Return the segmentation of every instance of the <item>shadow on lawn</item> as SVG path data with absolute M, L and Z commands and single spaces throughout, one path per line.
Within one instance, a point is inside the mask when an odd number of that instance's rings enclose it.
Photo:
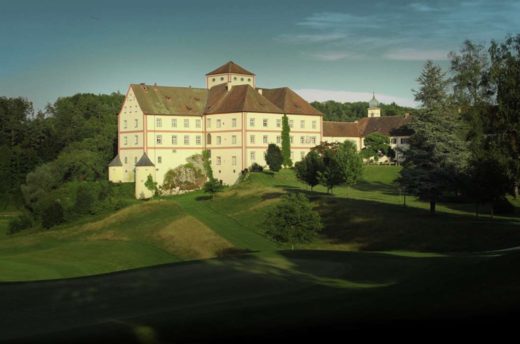
M 395 329 L 409 329 L 412 321 L 429 322 L 431 318 L 457 313 L 467 317 L 516 308 L 520 305 L 519 276 L 511 272 L 520 260 L 514 257 L 504 262 L 479 258 L 411 258 L 372 253 L 305 251 L 281 251 L 278 255 L 262 257 L 253 255 L 231 258 L 171 264 L 97 276 L 64 280 L 26 283 L 0 283 L 1 307 L 10 314 L 4 318 L 0 340 L 17 340 L 25 342 L 142 342 L 142 336 L 146 334 L 156 342 L 193 342 L 218 341 L 222 339 L 255 338 L 262 342 L 271 341 L 304 333 L 307 338 L 323 339 L 324 333 L 331 336 L 354 330 L 381 329 L 382 323 Z M 454 323 L 460 328 L 462 322 L 447 319 L 445 324 Z
M 362 181 L 354 185 L 350 188 L 360 191 L 369 191 L 367 192 L 379 191 L 387 195 L 399 195 L 399 188 L 396 186 L 390 184 L 379 182 L 372 182 Z
M 325 226 L 322 235 L 333 243 L 351 243 L 359 244 L 364 250 L 404 250 L 438 252 L 444 252 L 477 251 L 504 248 L 520 245 L 520 232 L 518 225 L 505 220 L 493 220 L 481 218 L 476 218 L 470 215 L 461 215 L 441 213 L 432 216 L 427 209 L 420 209 L 365 200 L 361 200 L 333 197 L 322 197 L 319 201 L 318 210 Z

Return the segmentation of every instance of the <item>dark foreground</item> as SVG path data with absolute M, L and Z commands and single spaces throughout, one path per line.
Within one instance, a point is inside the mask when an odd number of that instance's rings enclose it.
M 321 342 L 340 336 L 338 342 L 346 342 L 354 338 L 366 340 L 398 338 L 405 341 L 421 342 L 429 339 L 450 340 L 455 336 L 466 339 L 490 337 L 495 340 L 517 331 L 520 312 L 520 253 L 507 253 L 500 255 L 468 255 L 416 258 L 384 254 L 311 251 L 294 251 L 169 265 L 85 278 L 27 283 L 0 283 L 1 319 L 0 341 L 65 343 L 92 342 L 158 343 L 167 342 L 274 342 L 299 340 Z

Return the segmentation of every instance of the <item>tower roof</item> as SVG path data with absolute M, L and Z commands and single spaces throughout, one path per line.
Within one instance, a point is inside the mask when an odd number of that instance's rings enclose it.
M 146 153 L 143 153 L 142 157 L 139 160 L 135 165 L 136 167 L 145 166 L 155 166 L 151 160 L 149 158 Z
M 108 166 L 111 167 L 118 167 L 122 166 L 122 163 L 120 159 L 119 155 L 115 155 L 117 156 L 110 162 Z
M 375 97 L 375 94 L 373 94 L 373 96 L 371 100 L 369 102 L 369 108 L 374 108 L 379 107 L 380 103 L 379 102 Z
M 237 74 L 250 75 L 254 76 L 255 74 L 245 69 L 232 61 L 230 61 L 212 71 L 206 74 L 207 76 L 212 75 L 223 74 L 232 73 Z

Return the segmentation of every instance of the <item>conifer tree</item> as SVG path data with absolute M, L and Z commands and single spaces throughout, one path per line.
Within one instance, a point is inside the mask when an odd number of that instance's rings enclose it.
M 291 167 L 293 164 L 291 158 L 290 135 L 290 130 L 288 118 L 286 114 L 284 114 L 282 120 L 282 132 L 281 137 L 282 143 L 282 147 L 283 163 L 284 167 Z

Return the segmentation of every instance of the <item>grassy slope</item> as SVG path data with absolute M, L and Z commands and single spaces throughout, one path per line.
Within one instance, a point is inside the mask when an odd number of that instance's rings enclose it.
M 106 217 L 65 226 L 49 231 L 2 236 L 1 232 L 5 231 L 6 217 L 0 219 L 0 257 L 2 264 L 1 280 L 30 280 L 82 276 L 192 259 L 202 259 L 224 255 L 238 249 L 260 252 L 270 252 L 285 247 L 272 242 L 261 235 L 264 211 L 278 202 L 279 196 L 285 192 L 304 191 L 309 189 L 296 180 L 292 171 L 285 170 L 275 175 L 264 173 L 255 173 L 245 182 L 218 195 L 212 200 L 198 192 L 137 204 Z M 326 226 L 319 240 L 299 247 L 308 249 L 388 251 L 405 252 L 410 255 L 422 255 L 416 252 L 461 252 L 497 249 L 520 245 L 520 235 L 517 218 L 500 219 L 474 218 L 470 212 L 463 209 L 469 205 L 439 206 L 440 215 L 433 218 L 427 214 L 427 205 L 409 197 L 406 208 L 402 206 L 402 198 L 392 183 L 399 171 L 397 167 L 379 166 L 366 166 L 364 180 L 353 188 L 336 188 L 334 196 L 323 194 L 324 189 L 319 186 L 309 195 L 322 215 Z
M 288 170 L 276 175 L 255 174 L 241 186 L 231 188 L 209 201 L 200 192 L 139 204 L 94 222 L 38 233 L 27 233 L 0 240 L 0 258 L 3 279 L 26 279 L 76 276 L 171 262 L 176 263 L 117 273 L 76 279 L 26 283 L 0 283 L 0 301 L 10 317 L 4 319 L 0 339 L 21 338 L 25 340 L 74 341 L 79 337 L 100 335 L 103 340 L 132 342 L 137 340 L 194 341 L 241 335 L 271 340 L 287 332 L 329 327 L 342 331 L 347 327 L 365 326 L 369 329 L 394 321 L 405 330 L 415 321 L 437 319 L 462 326 L 459 320 L 504 313 L 520 309 L 520 281 L 516 269 L 520 261 L 518 252 L 492 254 L 460 252 L 514 246 L 520 243 L 516 218 L 494 220 L 476 219 L 462 208 L 440 207 L 440 215 L 430 219 L 425 204 L 410 199 L 408 208 L 401 207 L 401 199 L 390 183 L 398 169 L 369 167 L 364 182 L 348 190 L 339 187 L 334 197 L 318 193 L 310 195 L 324 217 L 326 228 L 321 239 L 296 251 L 275 251 L 278 247 L 261 236 L 262 215 L 267 208 L 274 205 L 281 193 L 304 188 Z M 181 259 L 206 258 L 231 248 L 245 248 L 258 252 L 226 259 L 213 259 L 179 263 Z M 324 249 L 376 249 L 392 251 L 386 253 L 307 250 L 318 247 Z M 195 253 L 186 247 L 202 247 Z M 439 253 L 416 252 L 417 249 Z

